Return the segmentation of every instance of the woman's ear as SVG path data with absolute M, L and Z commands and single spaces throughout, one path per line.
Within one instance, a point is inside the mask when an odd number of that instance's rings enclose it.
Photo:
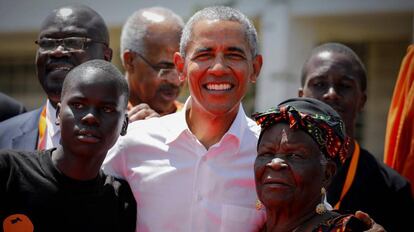
M 123 123 L 120 135 L 123 136 L 127 134 L 127 130 L 129 122 L 129 119 L 128 114 L 125 114 L 125 118 Z
M 334 161 L 328 160 L 326 165 L 325 168 L 324 185 L 327 186 L 330 184 L 333 178 L 336 173 L 337 167 Z
M 303 89 L 301 86 L 298 90 L 298 97 L 303 97 L 304 94 Z

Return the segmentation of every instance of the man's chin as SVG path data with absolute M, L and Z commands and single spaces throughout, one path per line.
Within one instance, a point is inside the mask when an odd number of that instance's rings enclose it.
M 53 81 L 59 81 L 63 82 L 67 74 L 70 70 L 55 69 L 50 71 L 46 74 L 46 78 Z
M 162 104 L 161 104 L 154 108 L 157 108 L 155 109 L 154 110 L 161 115 L 165 115 L 167 114 L 174 113 L 176 110 L 176 106 L 175 108 L 174 102 L 170 102 Z

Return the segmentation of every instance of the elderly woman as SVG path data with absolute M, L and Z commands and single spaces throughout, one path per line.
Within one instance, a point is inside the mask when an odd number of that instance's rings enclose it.
M 266 210 L 267 220 L 261 231 L 283 232 L 292 231 L 362 231 L 366 229 L 364 224 L 352 215 L 342 215 L 326 209 L 325 196 L 325 189 L 330 182 L 337 169 L 345 158 L 350 140 L 345 134 L 344 125 L 339 116 L 331 107 L 318 100 L 305 98 L 290 99 L 267 111 L 253 115 L 257 122 L 262 128 L 257 147 L 258 154 L 254 166 L 256 186 L 258 197 Z

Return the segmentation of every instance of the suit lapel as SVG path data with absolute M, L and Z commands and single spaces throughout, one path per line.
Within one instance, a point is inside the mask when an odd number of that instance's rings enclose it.
M 20 126 L 19 131 L 21 133 L 16 133 L 16 135 L 12 140 L 12 148 L 16 148 L 24 150 L 36 150 L 37 146 L 38 132 L 38 124 L 40 115 L 42 108 L 39 109 L 33 112 L 33 113 L 26 122 L 25 122 Z

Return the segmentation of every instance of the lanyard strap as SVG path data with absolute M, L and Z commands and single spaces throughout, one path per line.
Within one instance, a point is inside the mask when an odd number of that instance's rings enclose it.
M 358 164 L 360 152 L 360 148 L 358 143 L 354 140 L 354 150 L 351 161 L 350 166 L 348 170 L 346 178 L 341 194 L 339 201 L 335 204 L 334 209 L 338 210 L 340 207 L 341 202 L 348 191 L 353 182 Z
M 46 121 L 46 106 L 44 106 L 41 113 L 39 120 L 38 129 L 39 130 L 38 139 L 37 150 L 44 150 L 46 146 L 46 135 L 45 137 L 47 124 Z

